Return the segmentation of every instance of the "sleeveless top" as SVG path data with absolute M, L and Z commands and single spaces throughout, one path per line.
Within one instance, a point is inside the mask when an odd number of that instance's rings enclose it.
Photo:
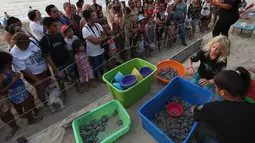
M 8 90 L 8 97 L 13 103 L 18 104 L 19 104 L 25 101 L 29 95 L 27 90 L 26 89 L 24 82 L 20 79 L 18 79 L 15 84 L 11 87 L 12 88 Z M 12 71 L 9 73 L 2 72 L 2 74 L 6 75 L 7 77 L 7 81 L 6 79 L 3 83 L 4 86 L 6 86 L 10 84 L 12 80 L 12 75 L 15 73 Z

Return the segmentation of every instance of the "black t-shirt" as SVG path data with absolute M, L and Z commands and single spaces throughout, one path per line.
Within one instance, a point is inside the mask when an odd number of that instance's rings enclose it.
M 212 60 L 209 55 L 206 55 L 206 52 L 202 50 L 200 50 L 200 51 L 194 54 L 190 59 L 192 62 L 196 62 L 200 61 L 201 62 L 199 68 L 198 67 L 198 72 L 201 77 L 206 79 L 208 80 L 213 79 L 216 74 L 221 71 L 225 69 L 227 65 L 227 61 L 226 59 L 223 61 L 218 61 L 218 58 Z
M 217 133 L 217 139 L 218 139 L 220 143 L 250 143 L 255 142 L 254 136 L 255 124 L 255 104 L 251 103 L 243 102 L 236 102 L 224 100 L 225 101 L 217 101 L 209 103 L 206 104 L 201 106 L 194 109 L 194 119 L 198 121 L 202 121 L 207 123 L 213 126 Z
M 222 3 L 231 5 L 233 7 L 230 9 L 226 9 L 220 8 L 219 11 L 219 17 L 221 20 L 230 21 L 236 21 L 239 17 L 239 6 L 241 2 L 241 0 L 222 0 Z
M 57 67 L 67 63 L 70 62 L 70 56 L 66 47 L 66 43 L 64 39 L 60 33 L 56 33 L 55 35 L 46 35 L 41 39 L 39 43 L 42 51 L 42 53 L 44 56 L 48 56 L 50 55 L 52 60 Z

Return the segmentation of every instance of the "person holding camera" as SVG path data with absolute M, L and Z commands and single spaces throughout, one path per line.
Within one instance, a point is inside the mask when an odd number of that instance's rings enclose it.
M 83 12 L 83 16 L 87 23 L 83 28 L 82 30 L 83 38 L 86 39 L 87 48 L 86 49 L 86 53 L 89 57 L 91 62 L 94 74 L 98 81 L 102 81 L 101 77 L 99 75 L 99 71 L 101 76 L 104 74 L 104 68 L 102 65 L 104 61 L 104 48 L 101 48 L 101 45 L 108 39 L 102 31 L 104 30 L 100 24 L 96 23 L 97 19 L 97 15 L 94 11 L 90 10 L 84 10 Z

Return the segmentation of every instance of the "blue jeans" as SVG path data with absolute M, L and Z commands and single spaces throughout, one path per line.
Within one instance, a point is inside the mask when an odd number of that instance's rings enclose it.
M 94 57 L 90 57 L 90 60 L 93 70 L 94 75 L 97 79 L 98 77 L 99 71 L 102 77 L 104 73 L 104 64 L 103 66 L 104 60 L 104 54 L 102 54 Z
M 180 37 L 181 41 L 182 42 L 186 42 L 185 39 L 185 28 L 184 23 L 178 23 L 178 33 Z

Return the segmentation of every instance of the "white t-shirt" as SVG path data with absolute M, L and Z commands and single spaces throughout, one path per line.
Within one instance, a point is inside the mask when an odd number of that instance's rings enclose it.
M 71 51 L 72 49 L 72 45 L 73 41 L 80 39 L 75 35 L 70 39 L 66 38 L 65 37 L 66 44 L 67 42 L 66 48 L 67 46 L 67 49 Z
M 30 29 L 34 37 L 35 37 L 39 42 L 44 35 L 43 26 L 43 25 L 38 24 L 32 21 L 30 23 Z
M 48 69 L 48 65 L 45 59 L 42 55 L 42 52 L 40 48 L 32 42 L 30 42 L 29 47 L 24 51 L 19 49 L 16 45 L 12 48 L 10 52 L 13 57 L 13 64 L 16 70 L 18 71 L 27 70 L 31 72 L 35 75 L 39 74 L 43 72 Z
M 96 23 L 95 24 L 93 27 L 90 27 L 94 30 L 92 31 L 87 24 L 83 27 L 82 32 L 84 39 L 86 39 L 87 48 L 86 48 L 87 50 L 86 51 L 88 56 L 90 56 L 94 57 L 100 55 L 104 53 L 104 49 L 102 48 L 101 48 L 100 44 L 94 44 L 85 38 L 87 38 L 89 36 L 100 37 L 101 33 L 102 30 L 103 32 L 102 26 L 100 24 Z M 97 25 L 97 29 L 96 27 Z

